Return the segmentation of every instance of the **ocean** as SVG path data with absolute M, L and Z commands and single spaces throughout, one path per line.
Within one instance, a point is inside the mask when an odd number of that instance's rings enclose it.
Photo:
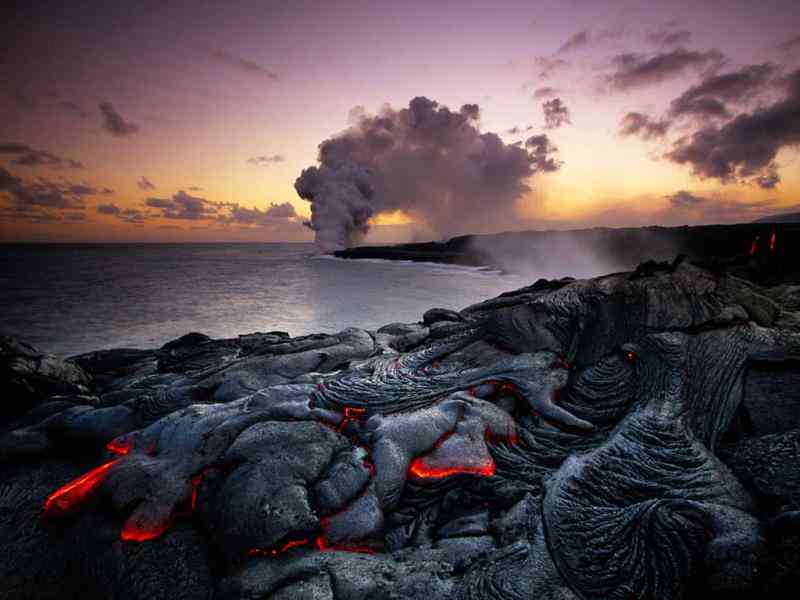
M 190 331 L 199 331 L 214 338 L 231 337 L 250 332 L 280 330 L 295 336 L 313 333 L 333 333 L 350 326 L 373 329 L 391 322 L 418 322 L 426 310 L 433 307 L 457 309 L 530 283 L 531 279 L 479 268 L 389 261 L 355 261 L 316 256 L 313 244 L 215 244 L 0 244 L 0 335 L 11 335 L 56 355 L 68 356 L 99 349 L 157 347 Z

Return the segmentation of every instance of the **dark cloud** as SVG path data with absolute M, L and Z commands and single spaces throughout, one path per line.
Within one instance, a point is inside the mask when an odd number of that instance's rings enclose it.
M 151 216 L 139 209 L 131 208 L 121 208 L 115 204 L 111 203 L 107 204 L 100 204 L 95 207 L 96 213 L 113 216 L 127 223 L 141 225 Z
M 637 135 L 646 140 L 664 137 L 670 126 L 669 120 L 654 120 L 645 114 L 637 112 L 629 112 L 624 116 L 620 125 L 620 135 L 625 136 Z
M 325 251 L 356 243 L 368 230 L 373 215 L 401 210 L 442 235 L 451 235 L 462 231 L 484 230 L 495 225 L 507 226 L 515 221 L 517 201 L 529 191 L 528 178 L 537 171 L 557 168 L 550 155 L 553 149 L 549 144 L 537 145 L 534 153 L 521 145 L 505 144 L 496 133 L 480 133 L 474 118 L 480 110 L 453 111 L 425 97 L 415 97 L 405 109 L 386 107 L 376 116 L 362 114 L 353 125 L 342 133 L 322 142 L 319 147 L 319 165 L 304 169 L 294 184 L 299 196 L 311 202 L 312 217 L 309 226 L 316 231 L 316 242 Z
M 136 182 L 139 189 L 146 190 L 153 190 L 157 188 L 146 176 L 141 176 Z
M 569 111 L 560 98 L 555 98 L 545 102 L 542 105 L 545 121 L 545 129 L 554 129 L 566 124 L 571 124 L 570 115 Z
M 546 86 L 544 87 L 540 87 L 535 90 L 533 94 L 533 98 L 536 99 L 548 98 L 556 96 L 560 92 L 556 89 L 552 87 Z
M 480 116 L 480 107 L 476 104 L 463 104 L 460 109 L 460 113 L 470 120 L 475 121 L 479 120 Z
M 72 223 L 84 220 L 81 216 L 86 207 L 86 198 L 104 194 L 104 189 L 99 189 L 84 183 L 73 183 L 64 181 L 54 182 L 40 177 L 33 181 L 25 181 L 0 166 L 0 217 L 4 220 L 26 222 L 38 224 L 63 222 Z
M 764 189 L 772 189 L 776 187 L 778 183 L 780 183 L 781 179 L 776 170 L 773 168 L 763 174 L 758 176 L 754 178 L 755 183 L 760 187 Z
M 110 102 L 105 102 L 98 105 L 103 117 L 103 127 L 110 133 L 115 136 L 121 137 L 137 133 L 139 129 L 138 125 L 127 121 L 116 111 Z
M 644 38 L 650 43 L 659 46 L 671 46 L 684 45 L 691 41 L 692 33 L 686 30 L 679 30 L 674 28 L 674 24 L 670 23 L 664 25 L 657 30 L 646 33 Z
M 708 125 L 675 141 L 672 149 L 665 157 L 679 164 L 689 164 L 697 176 L 715 178 L 724 182 L 739 178 L 743 179 L 767 176 L 775 171 L 774 161 L 780 149 L 800 144 L 800 68 L 786 79 L 787 92 L 785 97 L 773 103 L 739 115 L 720 126 Z
M 569 63 L 565 60 L 560 58 L 547 56 L 539 56 L 534 59 L 534 63 L 538 70 L 538 79 L 548 79 L 552 74 L 569 66 Z
M 280 154 L 273 154 L 275 155 L 258 156 L 250 158 L 246 161 L 250 164 L 262 166 L 284 162 L 286 160 L 284 156 Z
M 748 100 L 764 89 L 767 82 L 776 69 L 770 64 L 746 65 L 738 70 L 705 78 L 701 83 L 691 87 L 672 102 L 670 108 L 671 116 L 693 115 L 708 118 L 718 117 L 724 118 L 729 116 L 729 111 L 724 102 L 738 103 Z
M 558 170 L 561 166 L 562 162 L 552 156 L 558 152 L 558 148 L 551 142 L 546 134 L 540 134 L 529 137 L 525 142 L 525 146 L 529 151 L 535 171 L 548 172 L 553 172 Z
M 293 205 L 288 202 L 278 204 L 273 202 L 265 211 L 258 208 L 247 208 L 234 203 L 227 205 L 229 210 L 228 214 L 220 215 L 218 219 L 221 222 L 227 224 L 236 224 L 250 226 L 272 226 L 291 223 L 300 224 Z
M 677 49 L 652 55 L 629 53 L 620 54 L 613 57 L 612 62 L 615 70 L 613 74 L 606 78 L 606 83 L 614 90 L 623 91 L 659 83 L 682 74 L 689 68 L 701 69 L 711 67 L 719 67 L 724 61 L 724 55 L 717 50 L 712 50 L 705 52 L 692 51 L 682 48 Z
M 210 201 L 204 198 L 192 196 L 181 190 L 169 198 L 156 198 L 152 197 L 145 200 L 145 205 L 152 208 L 160 209 L 161 211 L 159 216 L 170 219 L 194 220 L 214 218 L 218 216 L 220 209 L 225 205 L 222 203 Z
M 96 212 L 100 214 L 113 215 L 119 215 L 121 211 L 119 207 L 112 203 L 107 204 L 100 204 L 96 206 Z
M 276 73 L 254 61 L 228 52 L 221 49 L 209 49 L 209 56 L 216 61 L 238 69 L 243 72 L 277 81 L 279 78 Z
M 779 49 L 786 52 L 791 51 L 796 49 L 800 49 L 800 35 L 797 35 L 787 40 L 786 40 L 778 45 Z
M 681 190 L 667 197 L 672 206 L 678 208 L 694 208 L 707 202 L 707 199 L 693 194 L 685 190 Z
M 69 113 L 77 116 L 81 118 L 88 118 L 90 115 L 90 113 L 82 108 L 77 104 L 71 101 L 60 101 L 59 106 L 64 110 Z
M 572 34 L 557 51 L 559 53 L 563 53 L 573 51 L 588 46 L 590 43 L 590 36 L 588 31 L 584 30 Z
M 40 150 L 36 150 L 24 144 L 12 143 L 2 143 L 0 146 L 0 155 L 4 154 L 14 156 L 10 161 L 13 164 L 22 166 L 33 167 L 45 166 L 57 168 L 66 168 L 79 169 L 83 168 L 83 164 L 79 161 L 63 158 L 49 152 Z

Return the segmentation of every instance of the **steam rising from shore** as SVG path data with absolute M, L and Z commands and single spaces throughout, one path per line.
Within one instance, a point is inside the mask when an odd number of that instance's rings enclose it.
M 481 133 L 478 127 L 479 106 L 466 103 L 457 113 L 425 97 L 416 97 L 404 108 L 397 110 L 387 106 L 377 115 L 361 114 L 349 129 L 322 142 L 319 147 L 319 165 L 304 169 L 294 184 L 297 194 L 311 202 L 311 218 L 307 225 L 316 232 L 316 243 L 324 253 L 358 244 L 368 231 L 370 219 L 376 215 L 400 210 L 423 222 L 443 237 L 465 232 L 510 226 L 517 216 L 516 203 L 529 190 L 528 179 L 538 171 L 555 171 L 561 164 L 552 157 L 557 150 L 544 135 L 533 136 L 524 143 L 507 144 L 494 132 Z

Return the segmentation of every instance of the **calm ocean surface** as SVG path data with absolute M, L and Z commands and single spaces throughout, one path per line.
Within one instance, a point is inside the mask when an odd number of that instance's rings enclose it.
M 0 334 L 10 334 L 50 352 L 65 356 L 112 347 L 155 347 L 193 330 L 218 338 L 259 331 L 282 330 L 294 335 L 337 332 L 348 326 L 375 328 L 393 321 L 418 321 L 426 309 L 436 306 L 455 309 L 530 283 L 531 279 L 496 272 L 450 266 L 379 261 L 349 261 L 315 256 L 312 244 L 43 244 L 39 245 L 0 245 Z

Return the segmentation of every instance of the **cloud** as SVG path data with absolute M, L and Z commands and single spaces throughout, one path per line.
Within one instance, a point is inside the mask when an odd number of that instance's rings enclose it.
M 707 199 L 693 194 L 685 190 L 681 190 L 667 197 L 667 198 L 672 206 L 678 208 L 694 208 L 707 202 Z
M 91 114 L 87 111 L 86 111 L 77 104 L 71 101 L 60 101 L 59 104 L 60 107 L 67 112 L 81 118 L 88 118 Z
M 0 143 L 0 155 L 4 154 L 15 156 L 10 162 L 16 165 L 31 167 L 46 166 L 56 168 L 64 168 L 79 169 L 83 168 L 83 164 L 79 161 L 63 158 L 49 152 L 40 150 L 36 150 L 24 144 L 12 143 Z
M 677 30 L 671 22 L 664 25 L 657 30 L 646 33 L 644 38 L 651 44 L 659 46 L 673 46 L 685 44 L 691 41 L 692 33 L 687 30 Z
M 730 115 L 724 102 L 740 103 L 750 99 L 764 89 L 765 85 L 776 69 L 770 64 L 745 65 L 739 70 L 707 77 L 700 83 L 691 87 L 671 102 L 670 113 L 672 117 L 690 115 L 706 118 L 720 117 L 724 118 Z
M 170 219 L 193 220 L 215 218 L 224 204 L 210 201 L 204 198 L 192 196 L 181 190 L 169 198 L 157 198 L 153 197 L 145 199 L 145 205 L 152 208 L 160 209 L 161 211 L 159 216 Z
M 794 51 L 792 50 L 800 49 L 800 34 L 786 40 L 778 45 L 779 49 L 785 52 Z
M 773 168 L 763 174 L 758 176 L 754 180 L 757 185 L 763 189 L 772 189 L 776 187 L 778 183 L 780 183 L 781 179 L 774 167 Z
M 199 191 L 203 191 L 203 188 L 198 186 L 190 186 L 187 188 L 189 191 L 193 191 L 195 192 Z
M 569 63 L 565 60 L 557 57 L 539 56 L 534 59 L 534 63 L 538 70 L 538 79 L 548 79 L 552 74 L 569 66 Z
M 312 216 L 309 225 L 315 231 L 317 244 L 325 251 L 356 243 L 369 231 L 371 217 L 401 210 L 443 236 L 513 224 L 517 220 L 516 206 L 519 199 L 530 190 L 528 180 L 535 172 L 557 168 L 551 154 L 555 149 L 548 143 L 538 143 L 531 147 L 506 143 L 495 133 L 482 133 L 477 125 L 478 108 L 454 111 L 425 97 L 416 97 L 404 108 L 397 109 L 387 106 L 376 116 L 364 114 L 344 132 L 323 141 L 319 146 L 319 165 L 304 169 L 294 184 L 298 195 L 311 203 Z
M 556 96 L 560 92 L 555 88 L 547 86 L 543 87 L 540 87 L 535 90 L 533 94 L 533 98 L 536 99 L 548 98 Z
M 278 75 L 273 71 L 252 60 L 230 53 L 221 49 L 209 49 L 209 56 L 216 61 L 227 65 L 249 74 L 267 78 L 274 81 L 279 79 Z
M 84 183 L 54 182 L 39 177 L 34 181 L 25 181 L 0 166 L 0 216 L 5 220 L 25 221 L 33 223 L 75 222 L 80 219 L 76 215 L 85 210 L 87 198 L 104 194 L 105 188 L 99 189 Z
M 542 105 L 545 121 L 545 129 L 554 129 L 566 124 L 571 124 L 569 111 L 560 98 L 555 98 L 545 102 Z
M 147 190 L 153 190 L 157 188 L 146 176 L 142 176 L 136 181 L 138 189 Z
M 100 214 L 113 215 L 120 215 L 121 209 L 112 203 L 108 204 L 100 204 L 96 206 L 96 212 Z
M 637 112 L 629 112 L 624 116 L 620 125 L 620 135 L 625 136 L 629 136 L 636 135 L 645 140 L 649 140 L 664 137 L 669 129 L 670 125 L 669 121 L 663 120 L 653 120 L 648 115 Z
M 265 211 L 258 208 L 247 208 L 234 203 L 226 205 L 230 212 L 226 215 L 222 215 L 217 219 L 221 222 L 227 224 L 235 224 L 251 226 L 273 226 L 283 224 L 295 223 L 299 226 L 300 222 L 293 206 L 288 201 L 280 204 L 275 203 L 271 203 Z
M 127 121 L 116 111 L 110 102 L 105 102 L 98 105 L 103 117 L 103 127 L 110 133 L 115 136 L 121 137 L 134 134 L 139 131 L 138 125 Z
M 525 146 L 530 152 L 535 171 L 548 172 L 553 172 L 558 170 L 563 164 L 552 155 L 558 152 L 558 148 L 551 142 L 546 134 L 540 134 L 529 137 L 525 142 Z
M 774 161 L 780 149 L 800 144 L 800 68 L 786 78 L 787 93 L 785 97 L 771 104 L 760 107 L 748 113 L 742 113 L 721 126 L 707 125 L 689 135 L 684 136 L 675 141 L 671 150 L 665 157 L 676 163 L 689 165 L 697 176 L 704 178 L 716 178 L 723 182 L 754 177 L 767 176 L 776 171 Z M 769 178 L 762 181 L 770 182 Z
M 584 30 L 572 34 L 557 51 L 559 54 L 576 50 L 588 46 L 590 43 L 590 38 L 588 30 Z
M 657 84 L 680 75 L 689 68 L 698 68 L 719 67 L 724 61 L 724 55 L 717 50 L 712 50 L 705 52 L 690 51 L 683 48 L 678 48 L 673 50 L 652 55 L 632 53 L 623 53 L 613 57 L 612 62 L 615 70 L 613 74 L 607 77 L 605 81 L 610 88 L 617 91 L 625 91 L 641 87 Z
M 273 164 L 284 162 L 286 160 L 284 156 L 280 154 L 274 154 L 272 155 L 260 156 L 256 156 L 248 159 L 247 162 L 250 164 L 261 166 L 267 166 Z

